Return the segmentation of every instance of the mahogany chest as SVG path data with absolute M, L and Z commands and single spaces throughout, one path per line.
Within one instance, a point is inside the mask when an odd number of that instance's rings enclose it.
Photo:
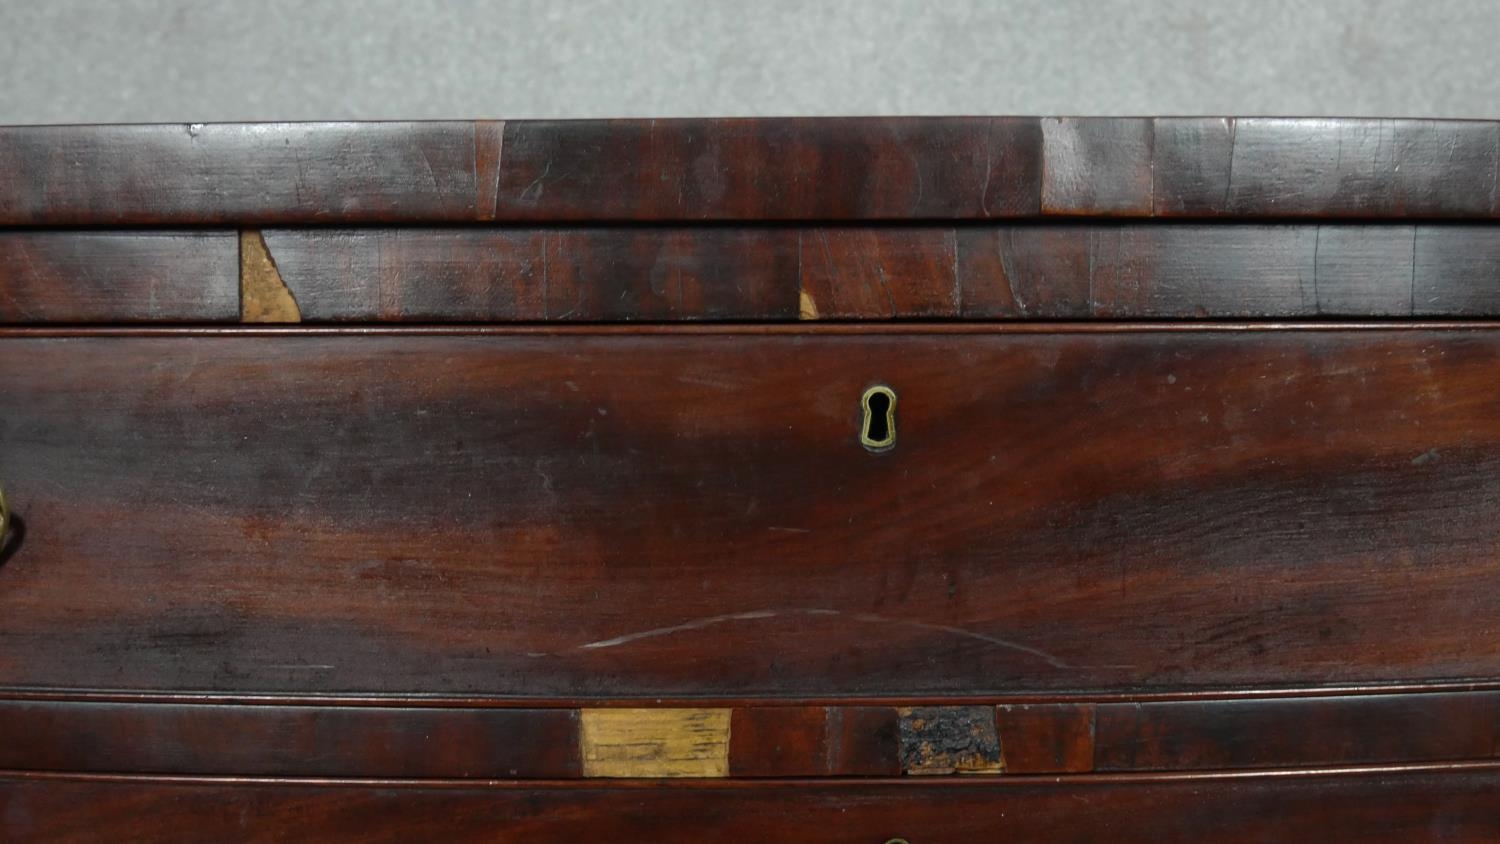
M 937 118 L 0 127 L 0 841 L 542 841 L 1051 842 L 1496 841 L 1500 828 L 1500 123 L 1403 120 Z

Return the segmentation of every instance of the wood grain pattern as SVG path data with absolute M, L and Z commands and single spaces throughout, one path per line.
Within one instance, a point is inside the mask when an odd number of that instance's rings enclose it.
M 477 160 L 484 134 L 474 123 L 456 122 L 195 124 L 106 126 L 0 127 L 0 225 L 33 226 L 220 224 L 257 226 L 283 223 L 370 222 L 400 220 L 471 221 L 485 218 L 478 199 L 493 186 L 478 176 L 495 168 Z
M 1500 312 L 1500 229 L 1478 225 L 1195 225 L 1109 224 L 900 228 L 281 229 L 243 235 L 240 274 L 246 321 L 642 321 L 843 319 L 1256 318 L 1314 316 L 1490 316 Z M 0 233 L 0 320 L 16 323 L 224 321 L 234 319 L 234 242 L 227 233 L 57 232 Z
M 731 710 L 724 708 L 616 708 L 612 709 L 585 709 L 580 712 L 582 769 L 584 777 L 629 778 L 694 777 L 724 777 L 728 775 L 731 719 Z
M 1413 312 L 1427 314 L 1451 314 L 1474 313 L 1500 307 L 1500 242 L 1500 238 L 1491 229 L 1467 226 L 1418 227 L 1415 237 L 1412 291 Z
M 233 225 L 253 227 L 315 223 L 434 223 L 504 221 L 970 220 L 1048 215 L 1423 218 L 1494 219 L 1500 123 L 1485 121 L 1235 118 L 1116 118 L 947 117 L 927 118 L 734 119 L 0 127 L 0 226 Z
M 913 319 L 1055 319 L 1490 316 L 1500 312 L 1500 229 L 1479 225 L 1289 225 L 1113 224 L 850 227 L 475 229 L 283 229 L 265 231 L 265 242 L 307 321 L 621 321 Z
M 1041 203 L 1043 215 L 1092 215 L 1151 216 L 1153 209 L 1153 120 L 1141 118 L 1045 118 L 1041 121 L 1044 141 L 1044 159 Z
M 1500 676 L 1500 649 L 1472 632 L 1500 622 L 1485 595 L 1499 586 L 1491 482 L 1500 463 L 1500 397 L 1493 388 L 1500 333 L 1492 329 L 1217 331 L 904 330 L 899 333 L 706 331 L 414 334 L 296 333 L 0 339 L 0 392 L 9 398 L 0 433 L 7 496 L 28 534 L 0 571 L 0 687 L 550 696 L 916 695 L 1295 686 Z M 894 452 L 871 456 L 857 444 L 858 398 L 870 382 L 890 383 L 901 395 L 902 437 Z
M 769 706 L 736 707 L 732 716 L 729 757 L 730 775 L 737 777 L 886 776 L 901 774 L 898 715 L 894 707 L 858 706 Z
M 578 714 L 571 709 L 526 709 L 195 705 L 173 704 L 139 705 L 93 703 L 0 701 L 0 768 L 111 773 L 200 774 L 336 777 L 459 778 L 567 778 L 581 775 Z
M 523 220 L 807 220 L 928 219 L 1033 216 L 1039 211 L 1041 132 L 1037 119 L 1004 117 L 946 118 L 738 119 L 619 121 L 514 121 L 507 124 L 501 186 L 501 218 Z
M 770 701 L 744 702 L 731 708 L 683 709 L 669 701 L 650 707 L 526 707 L 493 702 L 463 706 L 369 705 L 145 703 L 0 699 L 0 769 L 186 775 L 520 779 L 563 779 L 583 776 L 776 777 L 870 777 L 983 771 L 1011 775 L 1104 772 L 1166 772 L 1470 761 L 1500 758 L 1500 692 L 1458 692 L 1084 704 L 1067 701 L 955 705 L 937 698 L 903 705 L 789 705 Z
M 1431 218 L 1493 218 L 1496 214 L 1496 179 L 1500 150 L 1500 123 L 1485 121 L 1433 121 L 1392 119 L 1158 118 L 1155 122 L 1154 208 L 1156 216 L 1289 216 Z
M 967 228 L 958 233 L 958 270 L 965 318 L 1151 318 L 1332 316 L 1336 317 L 1483 316 L 1500 304 L 1494 293 L 1500 274 L 1500 233 L 1491 227 L 1466 225 L 1370 226 L 1342 225 L 1133 225 L 1108 226 Z
M 866 782 L 725 782 L 579 786 L 515 785 L 421 787 L 417 784 L 176 781 L 64 778 L 0 779 L 0 833 L 16 844 L 94 842 L 103 828 L 119 839 L 163 842 L 310 840 L 370 844 L 436 839 L 457 842 L 557 842 L 632 841 L 693 844 L 707 840 L 827 842 L 882 842 L 899 836 L 917 844 L 971 844 L 975 841 L 1107 841 L 1125 844 L 1210 841 L 1241 844 L 1288 840 L 1388 844 L 1435 841 L 1480 844 L 1500 839 L 1500 815 L 1494 801 L 1500 774 L 1489 765 L 1452 768 L 1326 772 L 1297 775 L 1172 778 L 928 778 Z
M 737 777 L 775 777 L 828 775 L 828 724 L 830 707 L 769 706 L 736 708 L 732 713 L 728 759 L 730 774 Z
M 1310 764 L 1336 765 L 1375 762 L 1494 758 L 1497 748 L 1500 695 L 1480 693 L 1403 696 L 1391 695 L 1247 702 L 1108 704 L 1098 707 L 1095 768 L 1100 771 L 1270 768 Z
M 80 232 L 52 231 L 0 231 L 0 323 L 195 322 L 223 322 L 238 319 L 237 247 L 233 231 Z
M 1036 214 L 1041 142 L 1038 121 L 1028 118 L 855 119 L 459 122 L 334 124 L 238 124 L 0 128 L 0 225 L 232 224 L 256 226 L 320 223 L 625 220 L 939 218 Z
M 0 365 L 0 467 L 17 527 L 0 546 L 0 840 L 730 840 L 1491 841 L 1500 838 L 1500 654 L 1495 476 L 1500 469 L 1500 324 L 1438 322 L 1500 314 L 1500 121 L 984 118 L 547 121 L 0 128 L 0 325 Z M 860 447 L 860 398 L 876 383 L 900 394 L 900 441 L 879 456 Z M 1186 319 L 1328 320 L 1328 327 L 1093 323 Z M 540 323 L 522 327 L 382 329 L 392 323 Z M 632 321 L 764 323 L 726 326 L 552 326 Z M 264 323 L 365 322 L 347 330 Z
M 1054 703 L 1050 704 L 1005 704 L 996 707 L 996 718 L 1005 772 L 1015 774 L 1064 773 L 1085 773 L 1093 770 L 1095 763 L 1095 704 Z
M 799 265 L 802 318 L 839 319 L 924 318 L 957 317 L 959 308 L 955 231 L 942 228 L 891 228 L 869 229 L 814 229 L 801 235 Z
M 702 229 L 581 228 L 577 229 L 387 229 L 265 230 L 265 242 L 308 321 L 582 321 L 796 319 L 799 230 L 706 228 Z

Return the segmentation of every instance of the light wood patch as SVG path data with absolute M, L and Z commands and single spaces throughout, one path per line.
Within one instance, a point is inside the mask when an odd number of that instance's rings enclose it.
M 248 323 L 301 323 L 300 310 L 294 296 L 284 282 L 260 231 L 248 230 L 240 233 L 240 261 L 241 321 Z
M 802 320 L 817 320 L 820 318 L 816 302 L 810 294 L 804 289 L 799 292 L 799 318 Z
M 581 736 L 583 771 L 585 777 L 643 778 L 664 777 L 727 777 L 731 709 L 606 709 L 585 709 L 581 711 Z

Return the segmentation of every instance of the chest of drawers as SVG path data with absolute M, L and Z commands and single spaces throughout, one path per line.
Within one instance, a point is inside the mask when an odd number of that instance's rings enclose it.
M 0 128 L 0 653 L 0 839 L 7 841 L 1101 841 L 1493 841 L 1500 836 L 1500 504 L 1500 123 L 1385 120 L 927 118 Z

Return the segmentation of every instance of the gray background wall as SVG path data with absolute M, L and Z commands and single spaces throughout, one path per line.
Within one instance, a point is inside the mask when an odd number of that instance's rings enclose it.
M 1500 117 L 1500 3 L 1493 0 L 855 0 L 695 0 L 468 2 L 461 0 L 0 0 L 0 123 L 385 118 L 998 113 L 1237 114 Z

